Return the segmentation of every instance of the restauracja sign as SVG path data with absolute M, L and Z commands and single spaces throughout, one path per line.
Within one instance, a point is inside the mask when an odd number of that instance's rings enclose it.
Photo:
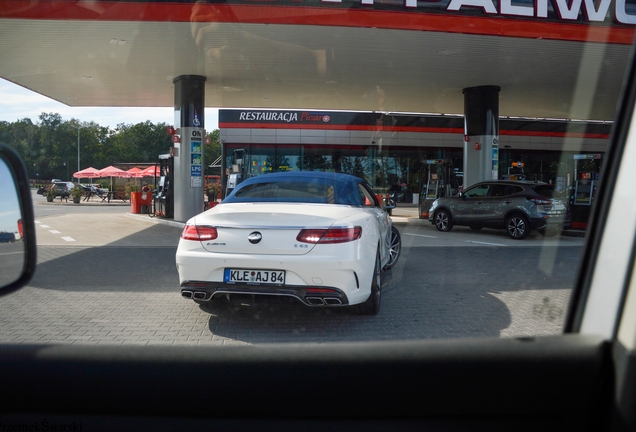
M 257 122 L 261 121 L 280 122 L 292 123 L 293 122 L 299 122 L 303 123 L 310 122 L 329 122 L 330 116 L 325 114 L 321 114 L 305 112 L 300 112 L 300 118 L 298 112 L 263 111 L 242 111 L 239 115 L 239 121 L 252 121 Z

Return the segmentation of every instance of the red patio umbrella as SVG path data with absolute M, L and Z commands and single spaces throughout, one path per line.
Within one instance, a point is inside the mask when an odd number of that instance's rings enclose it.
M 144 176 L 141 169 L 137 167 L 134 167 L 130 169 L 125 172 L 129 173 L 132 178 L 139 178 L 144 177 Z
M 117 177 L 130 178 L 130 174 L 125 171 L 115 167 L 112 165 L 98 171 L 98 177 L 104 178 L 105 177 L 110 177 L 111 181 L 110 182 L 110 190 L 113 191 L 113 187 L 112 180 L 113 177 Z
M 143 175 L 143 177 L 159 177 L 160 175 L 160 170 L 158 166 L 151 166 L 141 171 Z
M 99 177 L 120 177 L 129 178 L 130 174 L 127 172 L 111 165 L 105 168 L 98 171 Z
M 85 169 L 84 169 L 77 172 L 73 174 L 73 177 L 78 179 L 83 178 L 98 178 L 99 176 L 98 171 L 96 168 L 90 167 Z

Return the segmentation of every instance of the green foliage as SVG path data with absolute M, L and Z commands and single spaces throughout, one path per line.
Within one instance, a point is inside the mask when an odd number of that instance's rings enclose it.
M 70 181 L 78 166 L 78 135 L 80 150 L 80 170 L 91 166 L 100 168 L 119 163 L 155 163 L 159 154 L 167 154 L 172 146 L 171 137 L 166 133 L 167 123 L 155 123 L 148 121 L 136 124 L 120 124 L 114 129 L 101 126 L 93 122 L 83 123 L 76 119 L 64 120 L 58 113 L 42 113 L 37 124 L 27 118 L 13 122 L 0 121 L 0 142 L 14 148 L 20 155 L 24 161 L 31 179 L 45 183 L 53 178 L 58 178 Z M 207 135 L 212 139 L 212 144 L 205 146 L 205 164 L 210 164 L 221 154 L 220 131 L 216 129 Z M 218 170 L 210 173 L 218 175 Z
M 49 196 L 55 197 L 56 193 L 56 185 L 53 183 L 52 183 L 46 187 L 46 195 Z
M 213 199 L 217 199 L 216 198 L 221 191 L 221 187 L 219 184 L 215 183 L 211 183 L 207 186 L 206 193 L 207 195 L 213 197 Z
M 71 189 L 70 193 L 72 197 L 82 197 L 85 193 L 85 192 L 84 188 L 78 185 L 77 185 Z
M 140 192 L 142 188 L 133 181 L 130 181 L 125 184 L 124 189 L 126 198 L 130 198 L 132 192 Z
M 219 128 L 206 135 L 211 139 L 211 145 L 204 145 L 204 161 L 206 168 L 205 175 L 220 175 L 220 168 L 209 168 L 209 165 L 213 163 L 221 154 L 221 149 L 220 132 Z M 220 165 L 220 161 L 218 164 Z

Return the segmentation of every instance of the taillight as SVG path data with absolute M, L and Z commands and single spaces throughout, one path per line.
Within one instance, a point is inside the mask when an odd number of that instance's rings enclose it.
M 535 198 L 528 199 L 533 202 L 537 205 L 552 205 L 552 201 L 551 200 Z
M 321 244 L 328 244 L 350 242 L 360 238 L 362 231 L 362 227 L 353 227 L 349 228 L 340 228 L 318 229 L 304 229 L 300 231 L 296 239 L 297 241 L 306 243 Z
M 308 293 L 338 293 L 338 291 L 334 289 L 322 288 L 307 288 L 304 290 Z
M 199 241 L 204 241 L 213 240 L 218 237 L 218 233 L 215 227 L 206 226 L 186 225 L 183 230 L 181 234 L 181 238 L 186 240 Z

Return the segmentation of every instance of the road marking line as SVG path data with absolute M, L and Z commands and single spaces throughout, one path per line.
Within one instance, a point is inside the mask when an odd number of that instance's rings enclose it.
M 402 235 L 407 235 L 420 237 L 436 239 L 439 237 L 433 236 L 423 235 L 417 234 L 405 233 Z
M 72 242 L 77 241 L 71 237 L 60 237 L 64 240 L 68 242 Z
M 47 225 L 40 225 L 41 228 L 49 228 L 49 226 Z
M 42 223 L 38 220 L 35 220 L 34 222 L 35 224 L 39 224 Z
M 472 243 L 484 245 L 499 246 L 507 246 L 503 244 L 490 243 L 486 242 L 472 241 L 467 241 L 467 243 Z
M 50 233 L 56 234 L 60 234 L 61 232 L 57 230 L 49 230 Z

